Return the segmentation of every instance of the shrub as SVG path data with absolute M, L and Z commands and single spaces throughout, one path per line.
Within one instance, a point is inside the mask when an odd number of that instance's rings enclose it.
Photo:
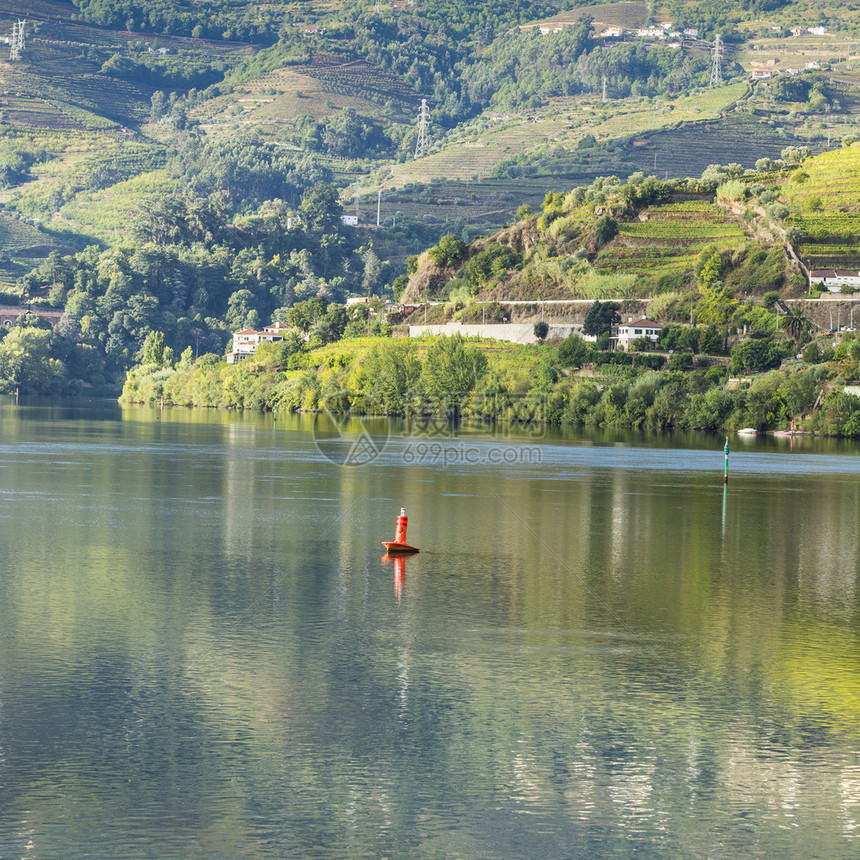
M 683 371 L 693 366 L 693 356 L 689 353 L 679 353 L 671 356 L 666 364 L 669 370 Z
M 752 370 L 765 370 L 778 367 L 781 362 L 780 352 L 768 337 L 746 341 L 734 347 L 731 354 L 733 371 Z
M 447 234 L 441 238 L 437 245 L 429 249 L 428 254 L 435 265 L 442 267 L 448 267 L 453 265 L 463 259 L 467 249 L 466 244 L 457 236 L 453 234 Z
M 595 224 L 595 235 L 597 240 L 600 245 L 604 245 L 615 237 L 618 232 L 618 223 L 608 214 L 602 214 Z
M 816 364 L 820 362 L 822 357 L 822 352 L 817 342 L 812 341 L 803 352 L 803 360 L 808 364 Z
M 535 337 L 539 340 L 543 341 L 549 333 L 549 324 L 542 320 L 534 324 L 533 330 Z
M 558 358 L 559 364 L 563 367 L 581 367 L 587 358 L 589 350 L 587 343 L 579 336 L 575 334 L 571 334 L 558 346 Z

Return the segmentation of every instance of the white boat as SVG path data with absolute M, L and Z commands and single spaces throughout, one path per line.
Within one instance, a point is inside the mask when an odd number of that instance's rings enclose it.
M 743 435 L 752 436 L 757 435 L 758 431 L 753 428 L 745 428 L 737 430 L 737 435 Z

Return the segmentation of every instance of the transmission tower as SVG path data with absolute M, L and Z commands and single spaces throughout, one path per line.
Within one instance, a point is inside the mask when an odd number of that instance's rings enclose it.
M 375 7 L 376 14 L 381 14 L 381 0 L 376 0 Z
M 16 23 L 13 22 L 10 44 L 10 60 L 19 60 L 25 47 L 24 40 L 24 36 L 26 21 L 20 20 Z
M 713 61 L 710 82 L 710 87 L 719 87 L 723 85 L 723 81 L 721 71 L 721 56 L 722 44 L 720 34 L 716 34 L 713 52 Z
M 419 158 L 423 153 L 424 148 L 426 144 L 426 135 L 429 115 L 427 106 L 426 99 L 422 99 L 421 107 L 419 116 L 418 135 L 415 150 L 415 158 Z
M 607 102 L 607 79 L 605 73 L 602 78 L 602 102 Z

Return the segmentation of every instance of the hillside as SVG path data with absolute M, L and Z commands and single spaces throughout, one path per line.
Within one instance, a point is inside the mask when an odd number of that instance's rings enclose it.
M 785 155 L 798 161 L 786 166 L 763 159 L 760 172 L 724 169 L 707 172 L 703 180 L 666 182 L 640 173 L 624 183 L 615 178 L 596 180 L 592 185 L 545 196 L 540 216 L 534 214 L 492 236 L 465 245 L 451 236 L 420 258 L 404 292 L 404 301 L 418 303 L 430 297 L 452 301 L 452 312 L 464 302 L 584 299 L 652 299 L 653 319 L 671 319 L 706 311 L 728 320 L 740 305 L 775 290 L 788 298 L 801 297 L 807 290 L 807 275 L 795 259 L 795 251 L 810 268 L 831 267 L 860 269 L 860 201 L 857 184 L 860 173 L 860 143 L 809 158 L 796 148 L 785 149 Z M 712 257 L 713 274 L 703 274 Z
M 826 153 L 808 162 L 785 178 L 779 185 L 780 196 L 789 210 L 784 222 L 799 229 L 801 235 L 797 244 L 797 251 L 809 268 L 843 268 L 860 270 L 860 156 L 856 145 L 848 151 L 840 150 Z
M 858 101 L 852 74 L 851 15 L 835 3 L 816 13 L 840 24 L 826 35 L 787 39 L 772 29 L 810 16 L 803 4 L 787 4 L 756 28 L 737 10 L 724 20 L 737 24 L 740 40 L 726 47 L 724 88 L 707 89 L 710 43 L 694 39 L 677 50 L 628 39 L 607 48 L 618 64 L 598 68 L 586 53 L 575 63 L 572 80 L 553 82 L 550 65 L 538 80 L 516 80 L 517 102 L 493 63 L 506 63 L 504 51 L 537 50 L 535 62 L 541 69 L 543 47 L 559 40 L 558 51 L 580 51 L 570 37 L 584 14 L 591 18 L 593 35 L 609 27 L 637 28 L 649 22 L 646 3 L 574 4 L 574 9 L 547 15 L 553 4 L 524 4 L 517 20 L 520 38 L 510 34 L 511 12 L 492 6 L 485 17 L 494 40 L 478 52 L 468 16 L 451 17 L 444 2 L 423 4 L 420 14 L 386 6 L 377 18 L 362 7 L 309 3 L 300 18 L 276 3 L 254 25 L 257 35 L 250 35 L 249 4 L 205 6 L 195 28 L 185 12 L 159 26 L 161 12 L 121 20 L 92 4 L 42 0 L 36 4 L 4 0 L 0 15 L 8 24 L 27 15 L 31 23 L 22 60 L 0 63 L 2 127 L 32 136 L 67 173 L 88 164 L 89 154 L 137 145 L 139 173 L 164 165 L 164 151 L 190 130 L 219 139 L 252 136 L 317 162 L 340 187 L 358 187 L 361 222 L 375 226 L 379 188 L 389 204 L 380 214 L 383 224 L 430 228 L 485 233 L 505 223 L 523 200 L 535 206 L 549 189 L 591 182 L 597 176 L 646 170 L 664 178 L 699 175 L 709 164 L 735 161 L 747 167 L 798 139 L 817 150 L 849 129 Z M 805 57 L 809 63 L 827 60 L 828 105 L 839 100 L 839 111 L 775 100 L 765 81 L 749 89 L 745 77 L 755 60 L 786 66 Z M 68 177 L 33 164 L 27 176 L 41 186 L 7 200 L 20 214 L 46 221 L 38 203 Z M 98 204 L 87 200 L 60 213 L 65 225 L 104 242 L 113 232 L 77 216 Z M 432 109 L 428 140 L 421 157 L 414 158 L 420 98 L 427 97 Z M 447 14 L 457 41 L 440 37 L 435 29 Z M 692 3 L 683 15 L 701 7 L 704 22 L 715 2 Z M 130 180 L 136 165 L 121 162 L 119 181 Z M 671 2 L 652 15 L 660 21 L 677 11 Z M 324 129 L 333 123 L 345 129 L 327 140 Z M 213 19 L 228 22 L 215 39 Z M 417 184 L 423 186 L 417 200 L 408 193 Z M 671 89 L 658 83 L 668 70 Z M 540 26 L 551 29 L 546 36 L 533 35 Z
M 284 318 L 293 304 L 317 297 L 338 302 L 356 294 L 401 294 L 407 262 L 452 234 L 466 250 L 435 272 L 424 257 L 405 295 L 413 301 L 430 294 L 458 302 L 619 297 L 656 300 L 668 318 L 735 315 L 736 304 L 779 290 L 786 298 L 803 294 L 805 281 L 793 248 L 811 265 L 853 265 L 857 237 L 851 183 L 839 192 L 841 145 L 858 119 L 857 15 L 844 4 L 780 3 L 764 17 L 757 3 L 718 0 L 657 4 L 495 0 L 477 7 L 436 0 L 414 5 L 349 2 L 257 4 L 214 0 L 176 8 L 149 0 L 134 6 L 90 0 L 0 0 L 0 32 L 24 20 L 24 44 L 4 45 L 0 65 L 0 287 L 8 303 L 49 305 L 64 313 L 57 359 L 83 378 L 119 379 L 155 329 L 175 353 L 223 350 L 231 329 Z M 716 253 L 725 295 L 702 294 L 702 266 Z M 782 165 L 779 156 L 793 147 L 835 159 L 829 175 L 825 160 Z M 711 87 L 713 38 L 724 33 L 721 80 Z M 429 105 L 429 122 L 418 128 L 421 100 Z M 643 36 L 635 28 L 656 23 L 667 27 Z

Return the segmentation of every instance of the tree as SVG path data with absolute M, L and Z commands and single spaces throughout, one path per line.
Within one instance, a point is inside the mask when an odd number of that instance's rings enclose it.
M 453 234 L 447 234 L 442 237 L 437 245 L 429 249 L 428 254 L 432 262 L 439 267 L 446 267 L 451 266 L 460 261 L 465 254 L 467 247 L 463 241 L 457 236 Z
M 303 223 L 307 230 L 321 233 L 334 230 L 340 225 L 342 210 L 337 190 L 326 182 L 318 182 L 303 193 L 299 209 Z
M 605 213 L 598 218 L 595 227 L 595 235 L 599 244 L 604 245 L 616 236 L 618 232 L 618 224 L 609 214 Z
M 533 330 L 535 337 L 542 342 L 547 336 L 549 332 L 549 324 L 542 320 L 534 324 Z
M 165 341 L 163 332 L 159 331 L 151 331 L 147 336 L 143 346 L 141 364 L 153 364 L 159 367 L 163 366 L 163 362 L 165 349 Z
M 516 217 L 519 221 L 528 219 L 534 214 L 531 207 L 528 203 L 524 203 L 519 206 L 516 211 Z
M 421 375 L 421 363 L 417 356 L 417 343 L 409 338 L 384 339 L 373 347 L 361 361 L 361 366 L 366 382 L 362 392 L 366 402 L 365 406 L 372 411 L 380 411 L 386 414 L 398 414 L 407 411 L 408 403 Z
M 234 292 L 230 297 L 228 301 L 228 309 L 226 315 L 226 319 L 230 326 L 234 328 L 246 327 L 248 317 L 251 311 L 255 309 L 256 298 L 250 290 L 242 289 Z
M 579 336 L 575 334 L 571 334 L 559 345 L 558 352 L 559 364 L 563 367 L 581 367 L 585 361 L 588 353 L 588 347 L 585 341 Z
M 378 256 L 371 245 L 366 248 L 362 254 L 364 269 L 362 284 L 366 295 L 374 294 L 378 286 L 382 272 L 382 265 Z
M 784 317 L 784 327 L 786 334 L 795 341 L 795 348 L 799 347 L 801 341 L 809 332 L 812 328 L 812 322 L 806 315 L 803 309 L 800 305 L 794 305 Z
M 429 394 L 459 397 L 473 390 L 476 382 L 486 373 L 488 365 L 486 356 L 475 347 L 466 346 L 460 334 L 452 337 L 441 336 L 434 339 L 428 349 L 421 376 L 426 390 Z
M 620 321 L 619 306 L 617 302 L 603 302 L 597 301 L 590 307 L 583 324 L 583 331 L 586 335 L 599 337 L 603 333 L 609 334 L 613 325 L 617 325 Z
M 805 146 L 788 146 L 781 151 L 781 157 L 784 162 L 789 165 L 795 165 L 800 164 L 811 156 L 811 151 L 809 147 Z
M 42 394 L 57 393 L 64 383 L 65 370 L 61 361 L 53 355 L 55 344 L 55 336 L 52 331 L 35 328 L 13 328 L 0 343 L 0 391 L 12 392 L 19 387 L 25 392 Z
M 769 338 L 753 339 L 740 343 L 732 349 L 732 369 L 736 372 L 743 370 L 766 370 L 777 367 L 781 362 L 781 357 L 779 351 Z

